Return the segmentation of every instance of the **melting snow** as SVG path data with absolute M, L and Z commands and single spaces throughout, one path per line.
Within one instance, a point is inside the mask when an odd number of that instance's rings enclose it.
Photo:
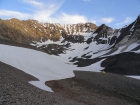
M 49 55 L 45 53 L 30 49 L 23 48 L 12 46 L 4 45 L 0 45 L 0 61 L 10 65 L 19 69 L 39 79 L 39 81 L 32 81 L 28 82 L 30 83 L 35 86 L 36 86 L 41 89 L 48 91 L 52 91 L 51 88 L 50 88 L 44 84 L 46 82 L 44 81 L 56 80 L 73 77 L 74 75 L 73 70 L 77 70 L 92 71 L 96 71 L 100 72 L 99 71 L 104 68 L 101 68 L 100 65 L 100 61 L 87 67 L 76 67 L 76 65 L 72 65 L 68 64 L 67 63 L 65 60 L 58 56 Z M 9 53 L 10 51 L 10 55 Z
M 140 80 L 140 76 L 128 76 L 126 77 L 134 78 Z

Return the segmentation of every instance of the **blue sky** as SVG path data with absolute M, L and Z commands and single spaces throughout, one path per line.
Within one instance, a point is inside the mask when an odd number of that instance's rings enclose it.
M 70 24 L 79 23 L 92 22 L 99 26 L 99 25 L 104 24 L 114 28 L 119 28 L 129 24 L 135 20 L 140 13 L 140 0 L 0 0 L 0 18 L 4 19 L 17 18 L 23 20 L 29 19 L 33 19 L 37 20 L 41 22 L 60 23 L 65 24 Z

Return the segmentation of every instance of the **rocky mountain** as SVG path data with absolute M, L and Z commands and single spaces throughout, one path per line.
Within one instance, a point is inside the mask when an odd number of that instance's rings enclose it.
M 100 61 L 102 61 L 101 64 L 102 68 L 103 67 L 105 68 L 103 70 L 107 72 L 111 72 L 124 75 L 140 75 L 140 72 L 139 67 L 140 69 L 139 59 L 140 53 L 139 55 L 140 47 L 140 14 L 135 21 L 129 25 L 124 27 L 120 29 L 113 29 L 103 24 L 97 29 L 87 41 L 89 45 L 87 48 L 87 51 L 91 46 L 91 45 L 95 47 L 92 47 L 97 49 L 95 51 L 91 50 L 81 56 L 82 57 L 77 56 L 72 59 L 71 62 L 75 62 L 74 64 L 78 65 L 79 66 L 88 66 Z M 93 45 L 95 41 L 97 45 Z M 97 48 L 98 47 L 100 48 Z
M 68 60 L 70 64 L 73 64 L 78 66 L 79 67 L 85 67 L 94 65 L 98 62 L 103 69 L 99 69 L 103 71 L 126 75 L 140 75 L 139 64 L 140 41 L 140 14 L 135 21 L 129 25 L 126 26 L 120 29 L 114 29 L 104 24 L 98 27 L 94 24 L 92 23 L 88 23 L 70 24 L 64 25 L 60 24 L 42 23 L 37 22 L 39 21 L 33 20 L 23 20 L 23 21 L 16 19 L 4 20 L 0 20 L 0 32 L 1 30 L 0 37 L 0 42 L 9 41 L 11 41 L 27 45 L 31 47 L 32 46 L 36 47 L 36 49 L 47 53 L 51 55 L 56 55 L 61 57 L 64 59 Z
M 84 33 L 91 32 L 97 29 L 97 26 L 95 24 L 91 23 L 87 23 L 83 24 L 84 23 L 74 24 L 59 24 L 45 23 L 41 23 L 35 20 L 23 20 L 23 21 L 13 18 L 14 19 L 6 20 L 0 20 L 0 39 L 7 40 L 9 40 L 24 44 L 29 44 L 33 41 L 41 41 L 39 40 L 45 41 L 49 39 L 54 41 L 58 41 L 61 37 L 67 37 L 67 35 L 80 35 L 80 33 Z

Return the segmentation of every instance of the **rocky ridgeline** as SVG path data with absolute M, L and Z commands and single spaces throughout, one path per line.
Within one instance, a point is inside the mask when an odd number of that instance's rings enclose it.
M 63 39 L 61 43 L 66 42 L 77 43 L 81 43 L 85 42 L 88 44 L 90 44 L 92 42 L 96 42 L 97 46 L 99 44 L 104 44 L 108 46 L 107 49 L 103 49 L 99 51 L 97 53 L 102 51 L 102 50 L 106 50 L 111 49 L 106 55 L 110 54 L 116 51 L 122 46 L 125 48 L 121 49 L 121 52 L 123 52 L 131 45 L 135 43 L 139 46 L 134 47 L 132 51 L 136 51 L 140 49 L 140 41 L 139 42 L 140 36 L 140 14 L 135 21 L 129 25 L 119 29 L 114 29 L 104 24 L 98 27 L 94 24 L 92 23 L 88 23 L 82 24 L 84 23 L 72 24 L 62 24 L 54 23 L 56 24 L 48 23 L 41 23 L 35 20 L 21 20 L 23 21 L 14 18 L 9 20 L 0 20 L 0 43 L 5 43 L 5 41 L 11 41 L 23 44 L 30 45 L 31 43 L 36 44 L 36 42 L 43 42 L 49 39 L 53 41 L 58 41 L 62 36 L 63 38 Z M 50 49 L 51 48 L 50 46 L 54 46 L 53 47 L 52 49 L 57 48 L 55 47 L 60 45 L 50 45 L 48 48 L 47 50 Z M 39 48 L 44 49 L 46 50 L 45 44 L 44 46 L 39 46 Z M 59 53 L 63 52 L 64 51 L 63 46 L 59 46 L 61 47 L 63 51 L 59 51 Z M 86 35 L 83 36 L 83 33 L 87 33 L 87 36 L 89 36 L 85 38 Z M 63 45 L 67 48 L 68 46 Z
M 84 23 L 74 24 L 59 24 L 45 23 L 41 23 L 35 20 L 21 20 L 23 21 L 14 18 L 9 20 L 4 20 L 0 19 L 0 39 L 4 40 L 8 40 L 24 44 L 28 44 L 32 42 L 33 41 L 40 41 L 40 40 L 44 41 L 49 39 L 55 41 L 59 40 L 62 37 L 66 38 L 69 35 L 80 35 L 80 33 L 84 33 L 93 31 L 97 29 L 97 26 L 95 24 L 91 23 L 87 23 L 83 24 Z
M 106 44 L 113 45 L 117 47 L 125 45 L 129 45 L 133 43 L 138 41 L 140 38 L 140 14 L 135 21 L 129 25 L 119 29 L 114 29 L 105 25 L 106 24 L 103 24 L 97 28 L 98 29 L 94 31 L 96 32 L 93 32 L 92 36 L 87 40 L 87 43 L 91 43 L 92 41 L 96 41 L 98 45 L 99 44 Z

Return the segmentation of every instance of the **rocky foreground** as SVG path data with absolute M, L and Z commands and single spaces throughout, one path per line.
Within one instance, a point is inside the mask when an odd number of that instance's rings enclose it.
M 103 73 L 86 72 L 74 71 L 76 77 L 60 80 L 49 81 L 45 83 L 51 87 L 54 92 L 50 92 L 44 91 L 35 87 L 28 83 L 28 81 L 34 80 L 38 80 L 32 76 L 25 73 L 15 68 L 0 62 L 0 105 L 139 105 L 140 103 L 140 81 L 135 79 L 129 78 L 126 77 L 113 74 Z

